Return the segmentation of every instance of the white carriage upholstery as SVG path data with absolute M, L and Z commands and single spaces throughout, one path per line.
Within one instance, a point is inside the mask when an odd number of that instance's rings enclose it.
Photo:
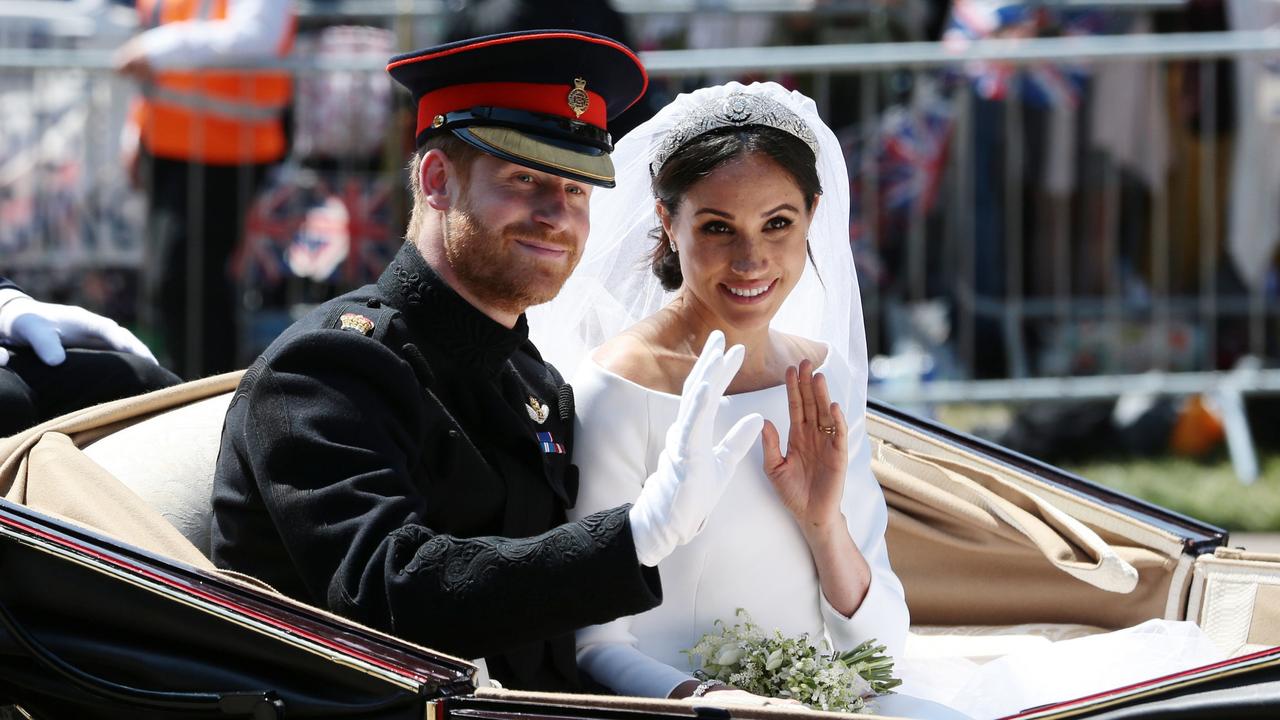
M 163 412 L 86 445 L 82 449 L 84 454 L 113 475 L 165 518 L 206 557 L 211 553 L 211 515 L 210 498 L 223 421 L 233 393 L 226 392 Z

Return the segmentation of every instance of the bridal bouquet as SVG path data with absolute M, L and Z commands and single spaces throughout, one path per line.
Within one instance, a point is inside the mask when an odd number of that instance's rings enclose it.
M 683 652 L 701 666 L 694 673 L 703 679 L 717 679 L 749 692 L 763 696 L 795 699 L 814 709 L 851 712 L 865 711 L 865 698 L 887 693 L 902 682 L 892 677 L 893 659 L 884 654 L 885 647 L 870 640 L 845 653 L 822 653 L 810 643 L 806 633 L 792 639 L 775 630 L 771 636 L 759 628 L 744 609 L 738 608 L 737 615 L 741 622 L 729 627 L 717 619 L 718 632 L 704 634 L 694 647 Z

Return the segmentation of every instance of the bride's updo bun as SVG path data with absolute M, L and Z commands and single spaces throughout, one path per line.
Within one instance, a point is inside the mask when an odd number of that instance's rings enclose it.
M 719 127 L 697 136 L 682 145 L 662 163 L 652 181 L 653 196 L 661 203 L 670 217 L 674 218 L 681 203 L 691 187 L 723 165 L 738 158 L 757 153 L 772 159 L 790 175 L 806 199 L 806 210 L 811 212 L 816 196 L 822 193 L 814 152 L 808 144 L 794 134 L 768 126 L 758 125 Z M 671 241 L 660 224 L 649 233 L 655 242 L 651 255 L 651 268 L 665 290 L 674 292 L 683 283 L 678 254 L 671 249 Z

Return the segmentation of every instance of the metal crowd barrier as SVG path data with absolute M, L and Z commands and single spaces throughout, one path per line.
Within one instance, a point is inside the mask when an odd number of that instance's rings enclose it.
M 861 282 L 874 379 L 872 395 L 903 405 L 1119 396 L 1131 392 L 1218 395 L 1227 409 L 1239 406 L 1240 393 L 1280 392 L 1280 371 L 1270 367 L 1280 351 L 1280 283 L 1272 259 L 1242 270 L 1230 258 L 1231 205 L 1242 191 L 1280 192 L 1234 166 L 1242 144 L 1260 136 L 1239 104 L 1241 64 L 1269 70 L 1280 55 L 1280 31 L 988 40 L 961 48 L 929 43 L 714 49 L 643 53 L 659 95 L 730 78 L 776 79 L 808 91 L 847 146 L 855 204 L 851 231 Z M 66 271 L 68 267 L 142 267 L 148 261 L 141 244 L 128 238 L 134 219 L 112 216 L 85 222 L 71 244 L 49 218 L 18 238 L 12 228 L 44 210 L 46 185 L 23 188 L 23 176 L 60 149 L 58 138 L 82 135 L 78 196 L 127 215 L 131 200 L 114 165 L 112 118 L 121 115 L 129 85 L 110 76 L 110 52 L 103 50 L 0 50 L 0 95 L 27 87 L 32 97 L 79 92 L 80 110 L 56 118 L 30 103 L 32 117 L 15 118 L 6 100 L 5 124 L 20 121 L 42 127 L 32 145 L 0 148 L 0 229 L 0 270 Z M 277 64 L 303 78 L 340 72 L 381 76 L 385 58 L 295 56 Z M 381 172 L 399 184 L 404 149 L 397 138 L 389 140 Z M 403 213 L 393 213 L 378 243 L 396 245 Z M 1114 82 L 1144 95 L 1139 100 L 1101 88 Z M 1122 133 L 1105 131 L 1140 118 L 1144 126 Z M 389 13 L 403 5 L 387 0 Z

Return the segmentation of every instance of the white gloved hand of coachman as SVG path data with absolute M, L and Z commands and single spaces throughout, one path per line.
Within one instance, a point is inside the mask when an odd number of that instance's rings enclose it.
M 658 468 L 646 481 L 629 514 L 638 559 L 642 565 L 655 566 L 673 550 L 696 536 L 732 478 L 738 465 L 759 436 L 763 425 L 763 417 L 754 413 L 741 418 L 717 443 L 713 437 L 717 409 L 726 389 L 741 366 L 745 350 L 740 344 L 725 352 L 725 337 L 720 331 L 712 331 L 702 352 L 685 381 L 676 420 L 667 431 L 665 447 L 659 459 Z
M 76 306 L 40 302 L 16 290 L 0 291 L 0 367 L 8 364 L 9 352 L 5 347 L 29 347 L 44 364 L 54 366 L 61 364 L 66 358 L 65 348 L 70 347 L 110 350 L 134 354 L 157 362 L 147 346 L 129 331 L 110 319 Z

